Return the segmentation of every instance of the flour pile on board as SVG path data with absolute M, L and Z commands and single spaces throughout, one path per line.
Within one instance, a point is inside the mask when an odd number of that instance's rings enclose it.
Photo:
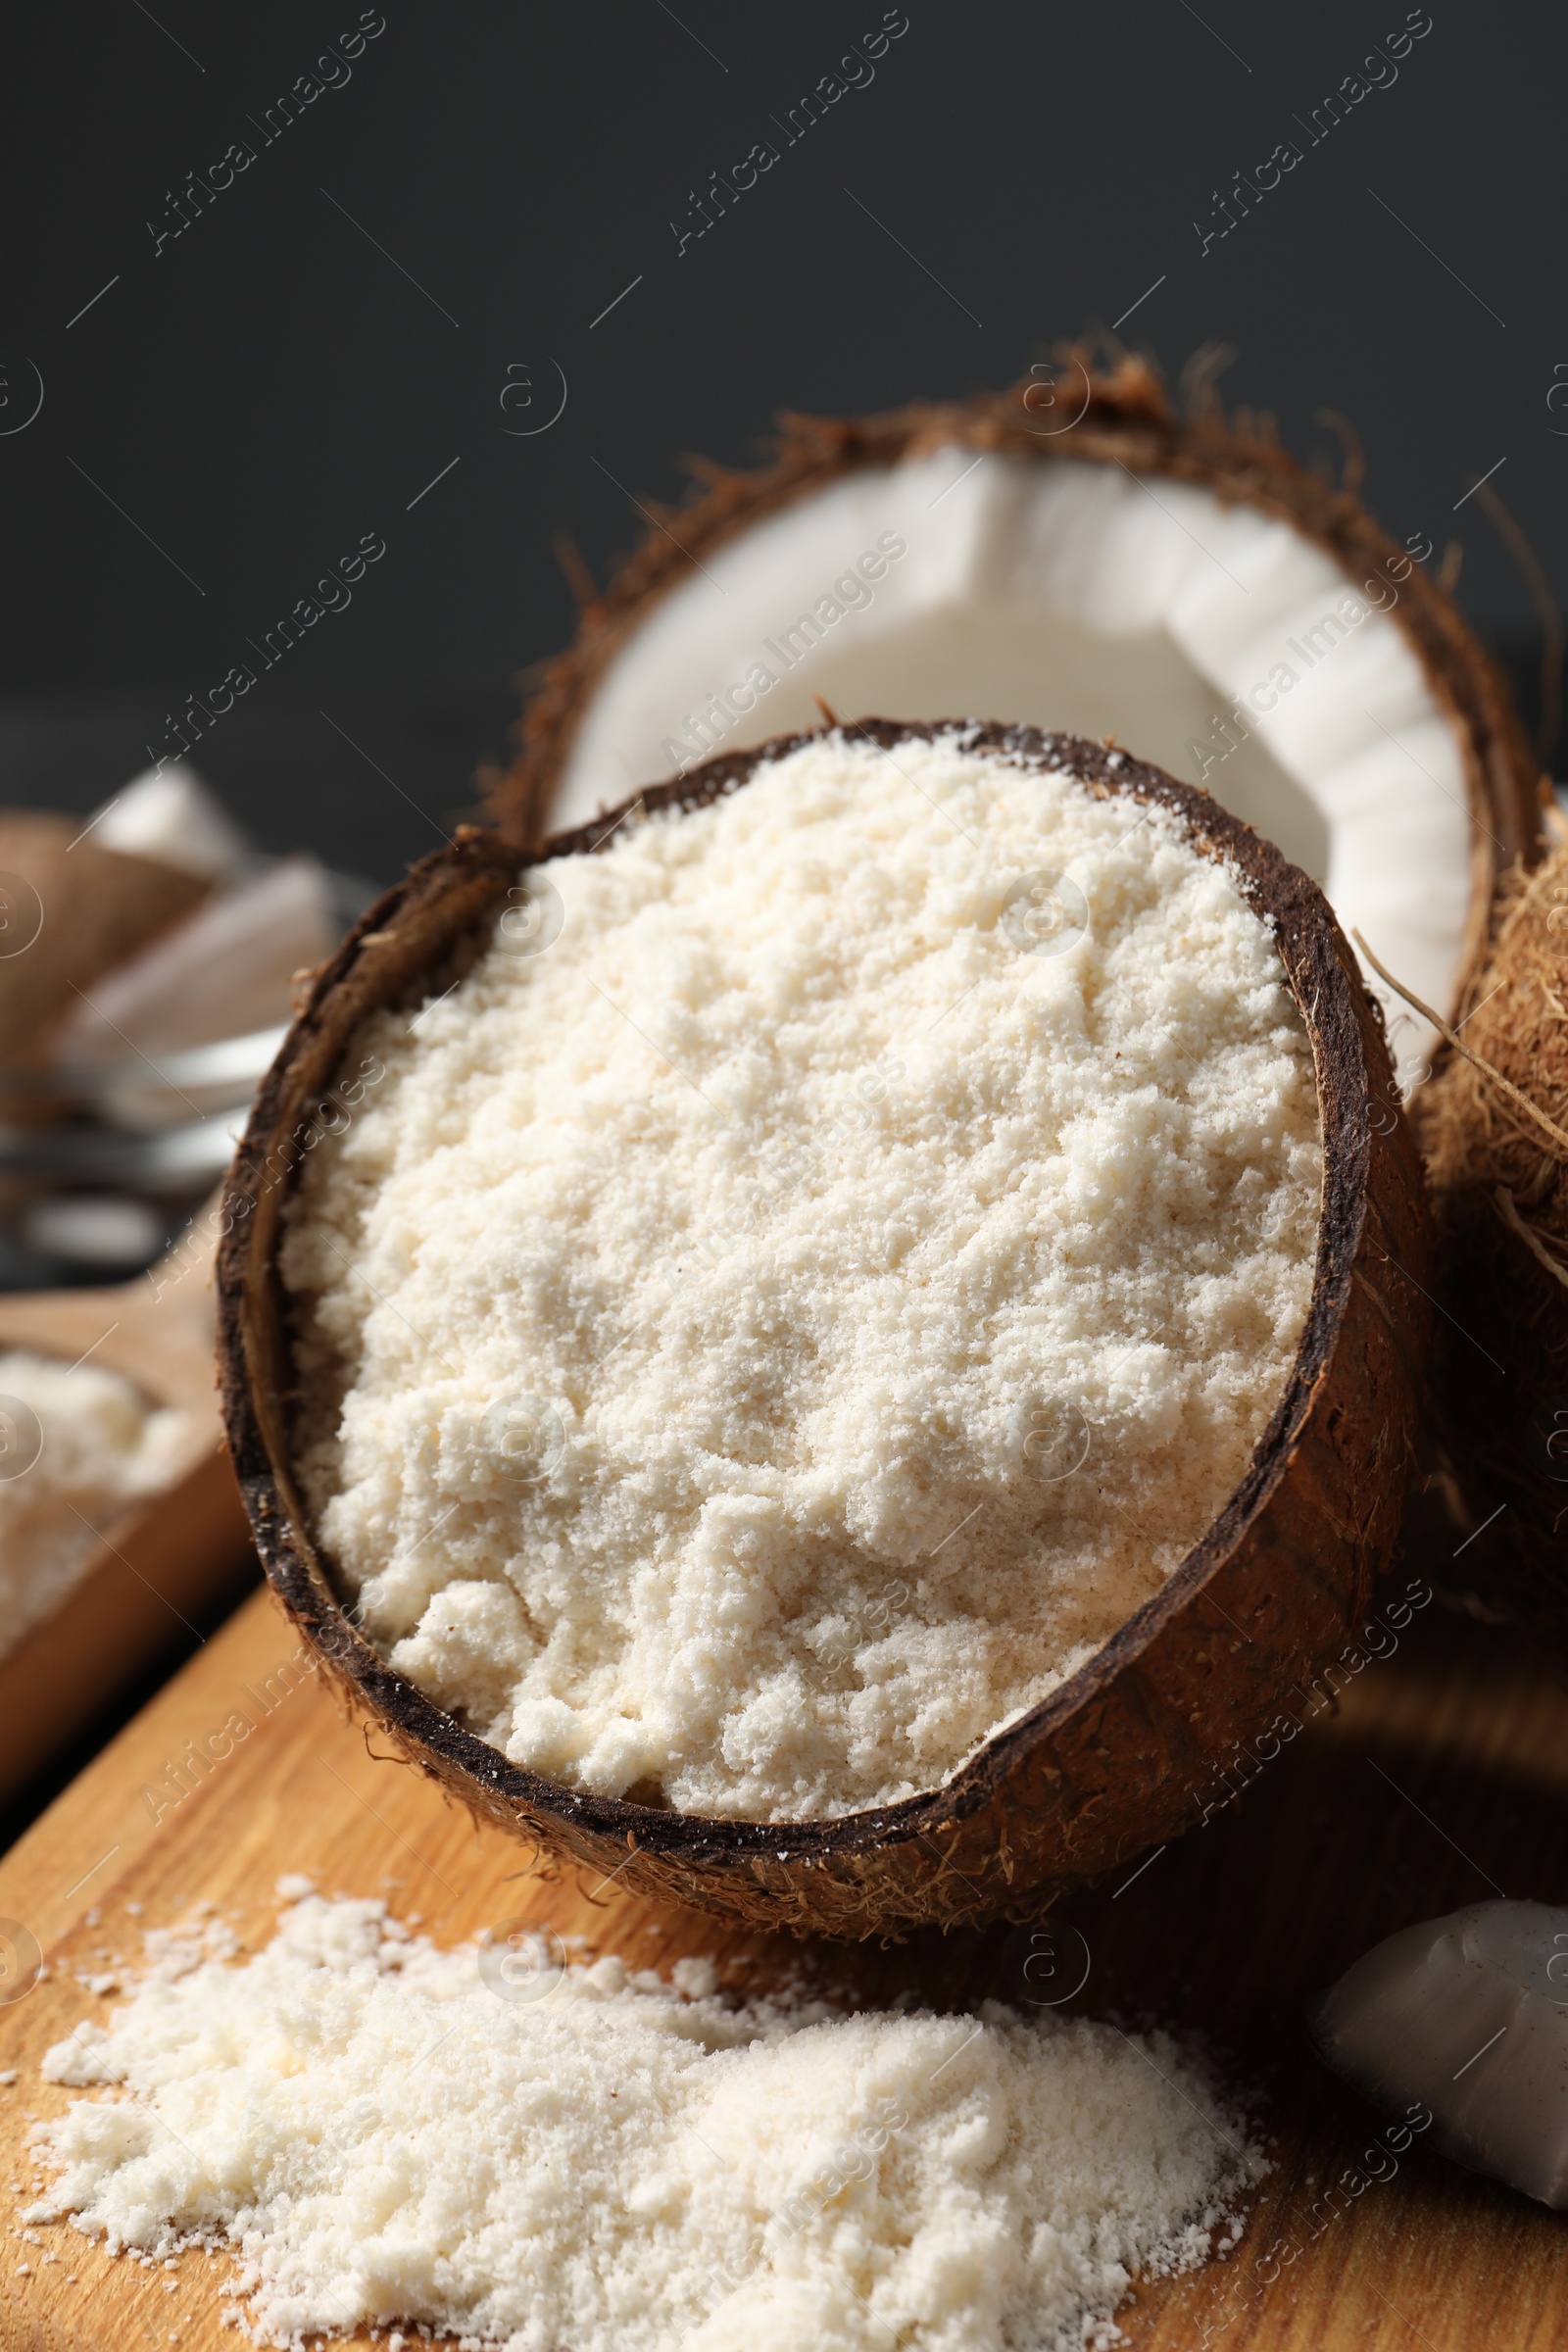
M 0 1349 L 0 1658 L 64 1602 L 91 1560 L 99 1537 L 130 1503 L 165 1490 L 191 1465 L 194 1432 L 192 1415 L 154 1402 L 119 1372 L 88 1363 L 67 1364 L 24 1348 Z
M 1232 873 L 1199 855 L 1166 812 L 979 753 L 953 734 L 885 751 L 832 735 L 784 756 L 720 804 L 624 824 L 605 851 L 538 868 L 531 923 L 506 916 L 473 971 L 417 1014 L 379 1015 L 363 1038 L 388 1071 L 371 1102 L 309 1158 L 280 1262 L 300 1319 L 302 1480 L 321 1537 L 372 1641 L 433 1699 L 523 1766 L 567 1785 L 710 1814 L 783 1822 L 888 1803 L 942 1783 L 987 1735 L 1071 1675 L 1169 1575 L 1234 1491 L 1284 1389 L 1309 1302 L 1322 1174 L 1311 1050 L 1270 933 Z
M 508 1982 L 469 1947 L 444 1952 L 397 1926 L 378 1901 L 310 1895 L 288 1908 L 270 1944 L 240 1966 L 169 1953 L 103 2029 L 85 2023 L 45 2056 L 48 2081 L 112 2089 L 36 2128 L 37 2156 L 60 2175 L 26 2222 L 59 2221 L 161 2259 L 193 2242 L 235 2252 L 248 2320 L 262 2341 L 290 2345 L 315 2332 L 415 2325 L 526 2352 L 870 2352 L 896 2341 L 915 2352 L 1076 2352 L 1125 2297 L 1131 2278 L 1190 2269 L 1241 2235 L 1234 2201 L 1267 2169 L 1202 2066 L 1167 2037 L 988 2005 L 975 2015 L 830 2013 L 820 2004 L 727 2006 L 705 1962 L 676 1967 L 684 1990 L 610 1959 Z

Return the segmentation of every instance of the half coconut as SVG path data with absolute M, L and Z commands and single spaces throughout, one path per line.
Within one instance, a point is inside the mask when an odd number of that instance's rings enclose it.
M 1319 890 L 1271 846 L 1200 792 L 1104 747 L 1029 728 L 963 725 L 964 748 L 1023 770 L 1066 771 L 1097 799 L 1161 809 L 1200 857 L 1223 864 L 1271 930 L 1311 1048 L 1321 1127 L 1322 1201 L 1309 1303 L 1282 1396 L 1230 1498 L 1160 1588 L 1068 1679 L 980 1745 L 944 1784 L 901 1802 L 822 1820 L 721 1820 L 566 1788 L 523 1769 L 433 1702 L 367 1640 L 301 1496 L 295 1328 L 278 1265 L 285 1211 L 307 1154 L 352 1103 L 366 1021 L 392 1008 L 420 1008 L 459 983 L 489 945 L 521 874 L 545 858 L 608 855 L 605 824 L 571 830 L 531 852 L 468 828 L 377 904 L 319 974 L 258 1101 L 229 1181 L 220 1271 L 220 1369 L 230 1448 L 267 1572 L 285 1607 L 339 1686 L 381 1723 L 401 1753 L 486 1818 L 649 1898 L 700 1904 L 740 1922 L 850 1938 L 1036 1913 L 1054 1890 L 1115 1866 L 1200 1821 L 1227 1792 L 1223 1773 L 1239 1748 L 1301 1706 L 1301 1689 L 1353 1639 L 1393 1549 L 1413 1439 L 1430 1270 L 1420 1173 L 1405 1122 L 1375 1115 L 1392 1080 L 1381 1019 Z M 640 796 L 648 811 L 693 809 L 742 789 L 759 768 L 810 739 L 798 735 L 700 766 Z M 944 733 L 928 725 L 872 720 L 843 733 L 889 751 Z
M 1210 393 L 1184 419 L 1148 365 L 1129 356 L 1105 375 L 1079 350 L 1002 392 L 858 419 L 787 418 L 773 462 L 747 473 L 695 463 L 701 493 L 679 510 L 660 509 L 641 544 L 600 594 L 573 564 L 584 607 L 574 644 L 540 668 L 518 731 L 518 758 L 491 794 L 501 828 L 523 844 L 589 819 L 605 800 L 816 720 L 818 699 L 847 718 L 882 709 L 923 717 L 989 710 L 1133 745 L 1176 777 L 1204 786 L 1319 882 L 1347 933 L 1358 933 L 1416 996 L 1450 1015 L 1484 948 L 1497 875 L 1537 853 L 1540 774 L 1497 670 L 1435 577 L 1431 538 L 1390 539 L 1358 501 L 1358 461 L 1339 485 L 1291 459 L 1265 419 L 1226 418 Z M 1404 1087 L 1424 1076 L 1438 1033 L 1368 967 Z

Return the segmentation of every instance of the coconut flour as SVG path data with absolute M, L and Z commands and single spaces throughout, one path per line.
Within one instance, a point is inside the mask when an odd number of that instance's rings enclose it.
M 0 1658 L 61 1605 L 87 1567 L 99 1537 L 130 1503 L 164 1490 L 189 1466 L 194 1434 L 191 1415 L 157 1404 L 118 1372 L 85 1363 L 70 1366 L 24 1349 L 0 1349 Z
M 281 1263 L 299 1314 L 303 1488 L 367 1632 L 405 1675 L 519 1764 L 564 1784 L 714 1815 L 783 1821 L 887 1803 L 942 1783 L 988 1734 L 1070 1676 L 1167 1577 L 1232 1493 L 1283 1391 L 1309 1302 L 1322 1165 L 1311 1050 L 1269 932 L 1233 874 L 1199 855 L 1166 813 L 978 752 L 956 732 L 888 751 L 831 734 L 776 760 L 716 806 L 624 823 L 604 851 L 537 868 L 471 973 L 417 1013 L 378 1016 L 366 1037 L 389 1074 L 347 1131 L 321 1142 L 304 1172 Z
M 896 2342 L 919 2352 L 1044 2352 L 1101 2341 L 1133 2278 L 1189 2269 L 1241 2235 L 1232 2203 L 1266 2168 L 1201 2065 L 1168 2037 L 988 2006 L 975 2015 L 830 2013 L 819 2004 L 732 2006 L 716 1995 L 707 1963 L 678 1964 L 685 1990 L 608 1959 L 552 1973 L 537 1999 L 497 1997 L 470 1948 L 444 1952 L 397 1926 L 378 1902 L 310 1895 L 292 1905 L 269 1947 L 237 1967 L 172 1945 L 105 2029 L 83 2024 L 44 2059 L 49 2081 L 113 2089 L 37 2128 L 38 2156 L 59 2178 L 25 2222 L 61 2220 L 155 2260 L 193 2242 L 234 2251 L 253 2331 L 276 2345 L 360 2327 L 417 2327 L 516 2352 L 871 2352 Z

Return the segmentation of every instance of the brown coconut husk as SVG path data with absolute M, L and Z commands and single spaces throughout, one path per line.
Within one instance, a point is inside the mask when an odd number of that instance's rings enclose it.
M 1561 845 L 1533 874 L 1515 868 L 1498 893 L 1496 939 L 1473 982 L 1438 1074 L 1421 1095 L 1421 1126 L 1438 1227 L 1441 1304 L 1435 1385 L 1441 1428 L 1474 1544 L 1465 1565 L 1494 1585 L 1515 1616 L 1568 1638 L 1568 845 Z
M 1282 446 L 1270 415 L 1224 411 L 1212 386 L 1215 355 L 1201 355 L 1188 374 L 1189 410 L 1179 412 L 1164 381 L 1144 359 L 1123 353 L 1102 368 L 1092 345 L 1081 343 L 1057 355 L 1063 404 L 1083 402 L 1082 415 L 1065 430 L 1042 432 L 1038 377 L 957 402 L 921 402 L 859 419 L 784 414 L 772 458 L 758 468 L 740 471 L 693 458 L 694 493 L 678 508 L 643 501 L 651 525 L 603 590 L 594 591 L 579 558 L 572 564 L 581 610 L 573 643 L 532 669 L 511 768 L 486 776 L 489 810 L 507 837 L 526 846 L 539 840 L 574 735 L 613 657 L 661 596 L 689 576 L 692 565 L 780 509 L 847 474 L 951 446 L 1051 464 L 1089 461 L 1186 481 L 1283 520 L 1330 554 L 1354 582 L 1379 572 L 1400 584 L 1394 612 L 1463 749 L 1471 817 L 1471 900 L 1461 973 L 1468 976 L 1487 948 L 1494 891 L 1502 872 L 1541 854 L 1540 769 L 1496 663 L 1468 627 L 1442 580 L 1433 580 L 1375 522 L 1358 496 L 1362 464 L 1350 429 L 1343 479 L 1303 466 Z
M 227 1187 L 219 1272 L 220 1389 L 233 1462 L 271 1587 L 343 1696 L 374 1718 L 401 1755 L 487 1820 L 650 1898 L 700 1905 L 742 1923 L 848 1938 L 1036 1914 L 1051 1891 L 1099 1874 L 1196 1825 L 1231 1794 L 1224 1768 L 1264 1728 L 1321 1705 L 1307 1692 L 1355 1639 L 1395 1546 L 1414 1440 L 1431 1271 L 1421 1174 L 1406 1123 L 1373 1117 L 1392 1081 L 1381 1015 L 1316 885 L 1204 793 L 1081 738 L 991 725 L 970 738 L 987 755 L 1071 769 L 1097 796 L 1162 805 L 1202 854 L 1227 863 L 1274 927 L 1285 971 L 1312 1041 L 1324 1142 L 1323 1205 L 1311 1301 L 1288 1386 L 1236 1493 L 1161 1590 L 1068 1683 L 983 1746 L 945 1787 L 898 1805 L 828 1821 L 757 1824 L 698 1817 L 567 1789 L 520 1769 L 431 1702 L 369 1646 L 346 1606 L 306 1514 L 294 1474 L 297 1395 L 289 1306 L 274 1267 L 282 1215 L 302 1154 L 342 1110 L 318 1108 L 370 1012 L 417 1004 L 451 985 L 482 950 L 518 872 L 545 856 L 591 856 L 611 838 L 604 819 L 529 853 L 470 827 L 371 907 L 320 974 L 257 1101 Z M 759 766 L 809 739 L 801 734 L 705 765 L 638 796 L 648 809 L 697 807 L 742 787 Z M 939 728 L 872 719 L 844 732 L 891 747 Z
M 81 993 L 203 901 L 213 888 L 209 878 L 150 858 L 107 849 L 83 832 L 81 819 L 44 812 L 0 808 L 0 875 L 8 878 L 6 901 L 17 900 L 26 929 L 40 923 L 26 948 L 0 956 L 0 1071 L 44 1067 L 52 1054 L 55 1032 L 76 1008 Z
M 61 1030 L 94 984 L 200 905 L 213 888 L 209 878 L 147 857 L 107 849 L 83 829 L 79 817 L 0 808 L 0 1127 L 51 1126 L 62 1117 L 62 1105 L 45 1079 Z M 41 1177 L 0 1177 L 0 1217 L 13 1220 L 48 1190 Z

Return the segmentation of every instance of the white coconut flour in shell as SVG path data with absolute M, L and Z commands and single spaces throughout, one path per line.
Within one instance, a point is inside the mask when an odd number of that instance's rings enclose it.
M 728 2005 L 705 1962 L 678 1963 L 676 1986 L 609 1959 L 552 1974 L 537 2000 L 497 1998 L 468 1948 L 442 1952 L 390 1921 L 377 1900 L 296 1901 L 269 1946 L 239 1967 L 165 1936 L 158 1965 L 104 2028 L 84 2023 L 44 2057 L 46 2080 L 111 2090 L 35 2129 L 36 2156 L 57 2178 L 24 2218 L 33 2227 L 71 2216 L 84 2231 L 158 2260 L 192 2242 L 233 2250 L 253 2333 L 284 2345 L 365 2325 L 419 2325 L 512 2352 L 1067 2352 L 1116 2338 L 1107 2322 L 1132 2278 L 1188 2269 L 1241 2237 L 1233 2203 L 1268 2168 L 1200 2061 L 1167 2036 L 987 2006 L 974 2015 L 830 2013 L 818 2004 Z
M 710 1814 L 776 1821 L 841 1814 L 939 1786 L 989 1733 L 1071 1675 L 1168 1576 L 1234 1490 L 1284 1388 L 1310 1298 L 1322 1170 L 1311 1050 L 1266 923 L 1167 814 L 979 753 L 954 733 L 888 752 L 832 734 L 780 759 L 716 806 L 625 823 L 603 854 L 553 860 L 532 884 L 562 915 L 515 939 L 507 927 L 463 983 L 418 1013 L 378 1016 L 365 1034 L 388 1077 L 344 1132 L 319 1143 L 293 1202 L 281 1266 L 300 1317 L 302 1485 L 368 1636 L 429 1695 L 522 1765 L 561 1783 Z

